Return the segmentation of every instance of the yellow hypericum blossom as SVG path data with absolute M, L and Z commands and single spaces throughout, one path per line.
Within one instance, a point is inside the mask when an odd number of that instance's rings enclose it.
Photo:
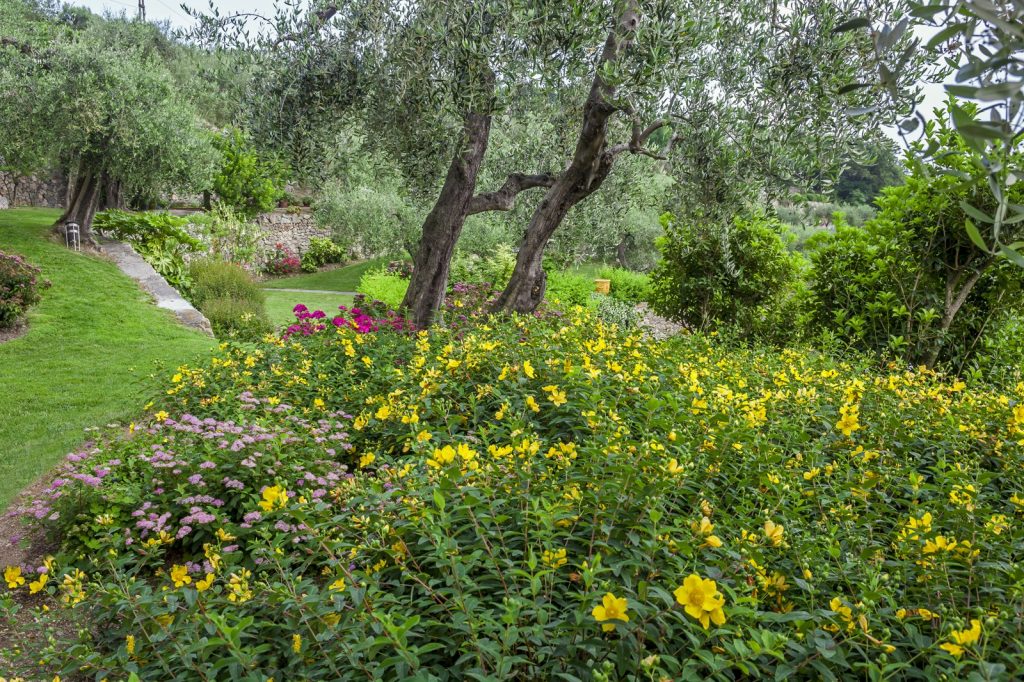
M 160 410 L 154 414 L 154 419 L 158 422 L 162 422 L 168 419 L 169 415 L 166 411 Z
M 170 577 L 173 582 L 175 587 L 181 587 L 192 582 L 191 578 L 188 574 L 188 570 L 186 566 L 182 565 L 173 565 L 170 572 Z
M 85 600 L 85 593 L 83 585 L 87 575 L 79 569 L 75 569 L 70 573 L 65 575 L 63 579 L 61 587 L 63 592 L 62 601 L 68 605 L 73 606 Z
M 704 629 L 708 629 L 710 624 L 723 625 L 726 621 L 723 608 L 724 604 L 724 596 L 719 593 L 715 581 L 701 578 L 698 574 L 691 574 L 684 581 L 673 593 L 678 603 L 683 606 L 687 614 L 700 622 Z
M 391 408 L 387 405 L 382 405 L 375 413 L 375 418 L 380 421 L 383 421 L 388 419 L 391 413 Z
M 213 573 L 207 573 L 205 578 L 197 580 L 195 584 L 195 587 L 198 592 L 203 592 L 207 590 L 211 587 L 215 577 Z
M 608 621 L 614 621 L 629 622 L 627 598 L 617 598 L 613 593 L 609 592 L 604 595 L 601 603 L 592 610 L 592 614 L 595 619 L 602 624 L 602 630 L 607 632 L 615 629 L 615 623 L 605 622 Z
M 927 540 L 922 551 L 926 554 L 932 554 L 941 551 L 951 551 L 956 548 L 957 542 L 953 537 L 948 538 L 939 534 L 932 540 Z
M 282 508 L 286 506 L 288 498 L 288 494 L 286 490 L 280 486 L 276 485 L 265 488 L 262 494 L 262 499 L 258 504 L 260 508 L 267 512 Z
M 528 395 L 526 399 L 526 404 L 532 411 L 536 413 L 540 412 L 540 408 L 538 404 L 532 395 Z
M 523 364 L 523 369 L 524 373 L 527 377 L 532 379 L 535 378 L 535 371 L 533 366 L 529 360 L 525 360 Z
M 435 448 L 432 457 L 427 460 L 427 464 L 434 468 L 440 468 L 454 461 L 456 454 L 455 449 L 450 446 L 452 445 L 446 445 L 442 448 Z
M 237 573 L 232 573 L 229 578 L 228 591 L 228 599 L 233 602 L 242 603 L 252 598 L 252 592 L 247 581 L 252 573 L 248 570 L 243 568 Z
M 224 542 L 229 542 L 235 540 L 236 536 L 233 535 L 226 531 L 222 527 L 217 529 L 216 533 L 216 537 L 220 540 Z
M 562 548 L 554 551 L 549 550 L 545 550 L 542 555 L 542 562 L 554 569 L 558 569 L 559 568 L 567 563 L 567 554 L 566 549 Z
M 48 581 L 49 578 L 48 573 L 40 573 L 36 580 L 29 583 L 29 588 L 30 594 L 35 594 L 42 590 Z
M 302 648 L 302 638 L 300 634 L 292 634 L 292 649 L 294 653 L 299 654 Z
M 862 428 L 859 422 L 859 405 L 843 405 L 840 409 L 841 417 L 835 427 L 842 432 L 847 437 L 851 436 L 853 432 Z
M 133 655 L 135 651 L 135 637 L 131 634 L 126 635 L 125 643 L 126 651 L 129 656 Z
M 376 457 L 374 453 L 368 453 L 360 456 L 359 466 L 363 468 L 367 467 L 375 461 Z
M 22 571 L 20 567 L 14 566 L 7 566 L 4 571 L 4 580 L 6 581 L 8 589 L 15 589 L 17 588 L 25 583 L 25 579 L 22 575 Z
M 325 409 L 325 401 L 321 398 L 318 397 L 313 400 L 314 407 L 321 410 Z
M 329 585 L 329 590 L 339 592 L 343 592 L 346 588 L 346 583 L 344 577 L 339 577 Z
M 775 546 L 781 545 L 783 541 L 784 527 L 780 524 L 776 524 L 770 519 L 765 522 L 763 529 L 765 538 Z
M 681 466 L 676 458 L 671 458 L 666 466 L 666 470 L 671 474 L 675 475 L 685 473 L 685 467 Z
M 976 643 L 979 639 L 981 634 L 981 624 L 979 619 L 971 619 L 971 628 L 959 631 L 953 630 L 950 634 L 953 642 L 943 644 L 939 647 L 957 658 L 963 655 L 965 648 Z
M 163 627 L 168 627 L 172 624 L 174 620 L 174 616 L 171 614 L 164 614 L 155 617 L 154 620 Z

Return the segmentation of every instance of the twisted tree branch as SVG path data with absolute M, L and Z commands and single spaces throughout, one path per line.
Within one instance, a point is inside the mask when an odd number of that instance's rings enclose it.
M 528 189 L 540 187 L 549 188 L 554 185 L 556 178 L 550 174 L 544 174 L 528 175 L 520 173 L 514 173 L 509 175 L 502 187 L 496 191 L 476 195 L 469 201 L 467 215 L 490 211 L 508 211 L 514 208 L 516 198 L 519 193 Z

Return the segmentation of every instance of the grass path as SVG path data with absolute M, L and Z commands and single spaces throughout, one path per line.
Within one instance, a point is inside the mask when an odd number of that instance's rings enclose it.
M 331 318 L 338 313 L 338 306 L 343 305 L 350 307 L 353 301 L 352 296 L 344 293 L 317 293 L 271 290 L 264 289 L 265 307 L 268 317 L 274 325 L 282 325 L 292 323 L 295 319 L 292 309 L 298 304 L 305 304 L 310 310 L 321 309 Z
M 43 291 L 43 301 L 30 312 L 30 327 L 27 335 L 0 345 L 0 509 L 4 508 L 18 491 L 47 470 L 84 439 L 83 429 L 135 416 L 157 385 L 152 376 L 159 366 L 171 368 L 194 359 L 214 347 L 214 340 L 179 325 L 169 312 L 156 308 L 133 282 L 108 261 L 92 256 L 74 253 L 47 239 L 48 228 L 58 216 L 58 211 L 35 209 L 0 210 L 0 251 L 19 253 L 41 268 L 54 287 Z
M 350 265 L 340 268 L 312 273 L 268 280 L 262 283 L 262 287 L 272 289 L 302 289 L 343 292 L 356 291 L 361 277 L 368 270 L 380 267 L 388 262 L 388 258 L 379 258 Z

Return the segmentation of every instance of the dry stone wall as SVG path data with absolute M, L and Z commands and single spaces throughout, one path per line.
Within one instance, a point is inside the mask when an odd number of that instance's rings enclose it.
M 308 249 L 311 238 L 328 238 L 332 235 L 329 229 L 318 226 L 311 211 L 304 209 L 297 212 L 281 209 L 270 213 L 262 214 L 256 218 L 256 222 L 264 233 L 264 237 L 260 241 L 259 248 L 261 252 L 270 252 L 274 250 L 276 244 L 281 244 L 286 248 L 297 255 L 303 253 Z
M 58 208 L 62 207 L 65 199 L 67 188 L 67 180 L 61 173 L 55 173 L 49 176 L 21 176 L 8 172 L 0 172 L 0 209 L 19 207 L 35 207 Z

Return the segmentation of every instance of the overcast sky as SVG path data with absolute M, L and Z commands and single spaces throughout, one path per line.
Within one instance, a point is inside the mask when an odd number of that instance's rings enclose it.
M 144 0 L 145 4 L 147 20 L 151 21 L 168 20 L 173 28 L 186 28 L 192 25 L 192 21 L 181 8 L 180 2 L 173 0 Z M 215 0 L 216 5 L 222 15 L 243 11 L 259 13 L 270 17 L 273 13 L 274 0 Z M 123 12 L 132 17 L 138 12 L 138 0 L 72 0 L 72 4 L 84 6 L 99 14 L 107 12 L 118 14 Z M 932 109 L 943 104 L 945 97 L 943 86 L 936 84 L 928 84 L 925 88 L 925 100 L 920 110 L 929 119 Z M 186 4 L 195 9 L 208 10 L 209 0 L 189 0 Z M 890 137 L 896 138 L 894 130 L 886 130 Z

